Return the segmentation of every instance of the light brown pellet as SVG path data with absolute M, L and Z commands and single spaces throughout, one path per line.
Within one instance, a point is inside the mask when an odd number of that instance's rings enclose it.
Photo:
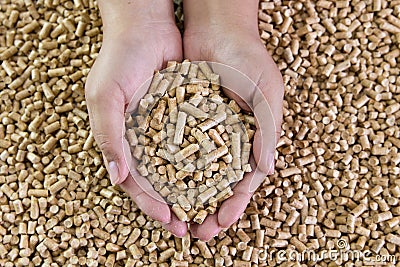
M 197 214 L 193 219 L 194 222 L 200 224 L 202 224 L 208 214 L 208 212 L 204 210 L 200 210 Z
M 203 120 L 209 117 L 209 115 L 200 109 L 190 104 L 191 103 L 184 102 L 179 105 L 179 110 L 180 110 L 185 113 L 194 117 L 195 118 Z
M 339 231 L 352 249 L 369 250 L 378 255 L 396 255 L 398 245 L 399 189 L 397 178 L 400 146 L 397 121 L 399 117 L 398 79 L 399 37 L 400 28 L 398 1 L 280 1 L 261 1 L 257 16 L 261 40 L 282 74 L 284 85 L 283 124 L 277 151 L 276 173 L 266 178 L 255 193 L 239 221 L 206 243 L 208 250 L 194 240 L 185 245 L 182 239 L 175 239 L 157 223 L 139 214 L 139 210 L 121 190 L 111 187 L 99 150 L 92 133 L 84 133 L 89 127 L 84 87 L 89 72 L 99 53 L 103 37 L 101 20 L 96 2 L 91 0 L 55 1 L 44 0 L 39 6 L 32 0 L 9 1 L 4 5 L 0 27 L 4 33 L 0 38 L 0 121 L 0 200 L 4 223 L 0 225 L 0 265 L 9 266 L 45 265 L 132 266 L 242 266 L 283 264 L 270 259 L 265 246 L 283 246 L 282 250 L 304 251 L 308 249 L 317 252 L 334 249 Z M 246 126 L 248 136 L 254 135 L 255 118 L 244 113 L 238 117 L 215 112 L 238 112 L 238 104 L 227 99 L 228 109 L 217 104 L 224 100 L 214 96 L 215 103 L 205 102 L 226 80 L 213 73 L 210 65 L 185 62 L 168 64 L 179 76 L 166 75 L 156 72 L 150 86 L 158 97 L 145 97 L 141 108 L 148 112 L 167 91 L 170 96 L 163 116 L 171 119 L 162 123 L 176 124 L 179 104 L 187 102 L 211 117 L 199 122 L 192 116 L 187 116 L 186 125 L 207 135 L 210 143 L 197 141 L 184 133 L 191 129 L 183 127 L 184 137 L 176 150 L 168 150 L 167 140 L 175 135 L 175 126 L 164 133 L 156 133 L 152 126 L 160 128 L 143 115 L 137 133 L 137 156 L 149 163 L 162 161 L 150 159 L 155 156 L 167 160 L 192 143 L 199 143 L 200 149 L 182 161 L 182 166 L 172 165 L 174 173 L 164 165 L 146 169 L 150 175 L 160 172 L 160 177 L 151 176 L 165 196 L 175 194 L 176 202 L 179 195 L 166 185 L 177 182 L 176 173 L 191 163 L 197 166 L 198 159 L 222 146 L 231 147 L 230 133 L 238 128 L 223 126 L 225 118 L 230 123 L 241 119 Z M 228 151 L 226 155 L 184 178 L 187 188 L 194 189 L 201 183 L 211 185 L 215 175 L 218 194 L 208 200 L 231 194 L 232 190 L 217 174 L 226 175 L 234 156 Z M 156 141 L 171 157 L 162 157 L 146 145 Z M 206 210 L 198 212 L 191 208 L 186 215 L 192 220 L 200 213 L 197 221 L 201 223 L 207 214 Z M 244 146 L 241 142 L 241 170 L 246 170 Z M 238 236 L 243 230 L 251 239 L 246 245 Z M 68 181 L 61 189 L 50 188 L 61 179 Z M 182 8 L 177 4 L 176 17 L 181 25 Z M 230 168 L 229 172 L 234 182 L 241 175 Z M 200 191 L 193 190 L 190 194 L 194 205 Z M 219 165 L 219 172 L 208 171 L 215 162 Z M 346 267 L 350 261 L 335 262 Z M 155 231 L 159 232 L 159 239 L 152 237 Z M 190 87 L 185 85 L 186 81 L 196 84 Z M 277 197 L 282 199 L 278 210 Z
M 212 197 L 216 195 L 218 191 L 217 190 L 215 187 L 211 187 L 209 188 L 200 194 L 199 193 L 198 200 L 199 200 L 201 204 L 203 204 Z
M 173 256 L 175 252 L 175 249 L 173 248 L 169 248 L 161 252 L 159 258 L 158 257 L 158 262 L 162 263 L 163 262 L 164 262 Z
M 179 162 L 187 158 L 191 155 L 198 151 L 200 148 L 198 144 L 191 144 L 189 145 L 183 149 L 179 151 L 174 155 L 176 162 Z
M 385 221 L 386 221 L 393 218 L 392 213 L 389 211 L 384 211 L 386 212 L 379 213 L 373 216 L 373 219 L 374 223 L 379 223 Z
M 66 187 L 68 184 L 68 183 L 66 179 L 61 179 L 55 183 L 54 184 L 50 186 L 49 191 L 52 193 L 50 194 L 54 194 Z
M 387 242 L 394 244 L 398 246 L 400 245 L 400 236 L 396 235 L 390 233 L 390 234 L 387 235 L 385 239 L 386 239 Z
M 188 221 L 188 219 L 187 215 L 185 211 L 181 206 L 177 204 L 173 204 L 171 210 L 172 208 L 172 210 L 178 218 L 179 220 L 184 221 Z

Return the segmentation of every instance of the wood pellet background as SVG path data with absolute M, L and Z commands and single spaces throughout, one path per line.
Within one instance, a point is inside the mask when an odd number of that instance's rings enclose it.
M 308 249 L 316 253 L 337 248 L 337 240 L 342 239 L 350 245 L 347 250 L 370 250 L 373 254 L 400 256 L 400 179 L 400 133 L 399 128 L 400 106 L 399 48 L 400 34 L 400 0 L 285 1 L 266 1 L 260 3 L 259 18 L 260 35 L 284 76 L 285 89 L 283 133 L 278 148 L 276 170 L 257 191 L 240 220 L 207 243 L 187 237 L 183 239 L 175 238 L 139 210 L 124 193 L 111 186 L 98 149 L 90 131 L 84 95 L 84 82 L 101 46 L 102 26 L 96 2 L 89 0 L 64 1 L 60 0 L 0 0 L 0 102 L 0 266 L 172 266 L 243 266 L 292 265 L 267 256 L 272 252 L 282 250 L 302 252 Z M 315 262 L 307 259 L 301 263 L 307 265 L 330 266 L 345 265 L 340 258 L 334 263 L 328 258 Z M 356 266 L 371 265 L 371 262 L 355 261 Z

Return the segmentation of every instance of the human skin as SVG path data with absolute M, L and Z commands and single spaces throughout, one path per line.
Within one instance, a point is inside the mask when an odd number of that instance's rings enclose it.
M 98 0 L 104 26 L 103 44 L 99 55 L 89 75 L 86 85 L 86 95 L 91 127 L 97 143 L 102 151 L 112 184 L 118 184 L 126 191 L 141 210 L 154 219 L 162 222 L 165 228 L 180 237 L 187 233 L 187 224 L 179 221 L 167 205 L 151 196 L 156 191 L 137 185 L 138 173 L 133 180 L 129 172 L 123 151 L 123 142 L 124 112 L 136 91 L 153 73 L 157 69 L 162 69 L 169 60 L 181 61 L 183 53 L 182 48 L 182 38 L 174 22 L 172 1 L 166 0 L 128 1 L 124 0 Z M 257 23 L 258 1 L 254 0 L 243 1 L 239 0 L 184 0 L 185 30 L 183 41 L 184 57 L 192 61 L 203 60 L 223 63 L 242 72 L 257 84 L 260 90 L 255 89 L 249 94 L 248 90 L 231 92 L 225 92 L 245 109 L 254 111 L 258 122 L 254 145 L 252 164 L 255 171 L 247 175 L 234 189 L 234 195 L 223 203 L 216 214 L 208 216 L 203 225 L 191 224 L 191 234 L 203 240 L 209 240 L 222 229 L 228 227 L 238 219 L 245 209 L 253 193 L 262 182 L 265 176 L 273 172 L 275 145 L 279 137 L 282 114 L 283 83 L 279 71 L 260 40 Z M 263 127 L 270 127 L 275 123 L 276 134 L 274 138 L 261 134 Z M 269 103 L 275 121 L 263 121 L 266 106 L 265 101 Z
M 142 211 L 154 219 L 162 222 L 165 228 L 178 236 L 183 236 L 187 231 L 187 224 L 178 220 L 167 204 L 156 200 L 150 195 L 157 193 L 143 190 L 137 183 L 138 179 L 133 179 L 128 169 L 123 148 L 124 114 L 131 99 L 137 90 L 147 79 L 153 75 L 154 70 L 164 68 L 169 60 L 182 61 L 182 50 L 181 35 L 175 24 L 172 1 L 168 0 L 129 1 L 123 0 L 98 0 L 104 28 L 102 48 L 96 61 L 89 74 L 85 90 L 91 127 L 96 141 L 102 151 L 111 182 L 118 185 L 129 194 L 132 199 Z
M 184 47 L 184 57 L 193 61 L 200 60 L 223 63 L 240 71 L 246 75 L 257 84 L 258 88 L 253 88 L 253 92 L 249 93 L 248 90 L 237 90 L 233 93 L 225 92 L 245 109 L 251 108 L 256 116 L 258 123 L 253 146 L 253 168 L 257 166 L 254 172 L 247 174 L 243 180 L 235 186 L 233 196 L 223 202 L 216 214 L 209 215 L 202 225 L 192 224 L 190 228 L 192 235 L 204 240 L 208 240 L 219 233 L 223 228 L 227 228 L 238 220 L 240 216 L 244 211 L 257 187 L 262 183 L 266 175 L 273 173 L 274 167 L 274 157 L 276 145 L 279 138 L 282 120 L 282 109 L 284 88 L 281 75 L 276 65 L 260 40 L 258 29 L 258 0 L 250 0 L 246 1 L 238 0 L 184 0 L 185 28 L 183 41 Z M 272 113 L 273 121 L 267 121 L 265 112 L 266 100 Z M 268 127 L 275 127 L 275 137 L 267 136 Z

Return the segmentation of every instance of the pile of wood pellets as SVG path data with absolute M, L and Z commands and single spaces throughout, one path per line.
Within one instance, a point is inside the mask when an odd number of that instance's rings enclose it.
M 282 136 L 278 144 L 276 170 L 258 189 L 239 221 L 206 243 L 190 237 L 176 238 L 140 211 L 124 192 L 111 185 L 98 148 L 90 131 L 83 88 L 88 72 L 97 56 L 102 43 L 102 24 L 96 2 L 92 0 L 0 0 L 0 266 L 278 266 L 347 266 L 378 265 L 395 266 L 400 255 L 400 152 L 400 64 L 400 0 L 341 0 L 261 1 L 259 8 L 259 27 L 262 40 L 282 72 L 285 85 L 284 116 Z M 328 251 L 370 251 L 370 257 L 358 260 L 350 257 L 329 257 Z M 297 257 L 298 262 L 281 256 L 283 251 L 287 254 L 307 252 L 324 253 L 324 258 Z
M 222 94 L 219 75 L 213 72 L 207 62 L 192 63 L 187 60 L 181 63 L 169 62 L 166 69 L 154 75 L 147 94 L 140 100 L 139 106 L 133 113 L 126 116 L 126 135 L 132 155 L 138 161 L 137 172 L 148 179 L 156 191 L 172 206 L 172 210 L 181 221 L 192 221 L 202 224 L 208 214 L 214 214 L 220 203 L 233 195 L 232 187 L 238 182 L 242 180 L 245 172 L 252 172 L 249 162 L 251 147 L 251 142 L 255 132 L 251 127 L 255 125 L 254 117 L 250 114 L 244 114 L 235 100 L 230 100 Z

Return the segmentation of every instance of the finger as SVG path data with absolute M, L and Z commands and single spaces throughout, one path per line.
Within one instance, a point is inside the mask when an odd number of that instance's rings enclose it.
M 271 113 L 267 111 L 265 106 L 260 105 L 254 108 L 255 112 L 254 114 L 256 119 L 257 129 L 254 136 L 253 144 L 252 149 L 254 157 L 257 163 L 257 168 L 265 174 L 270 174 L 274 167 L 276 144 L 276 129 L 274 121 Z
M 126 179 L 124 183 L 119 186 L 128 193 L 140 209 L 149 216 L 156 220 L 166 223 L 169 223 L 171 220 L 171 212 L 169 207 L 165 201 L 154 189 L 150 182 L 137 171 L 137 161 L 131 157 L 129 153 L 128 142 L 125 140 L 124 144 L 126 156 L 126 163 L 129 168 L 130 174 L 128 179 Z
M 100 84 L 92 80 L 87 83 L 86 94 L 87 105 L 90 119 L 91 128 L 93 132 L 96 143 L 98 144 L 105 158 L 106 163 L 106 167 L 110 175 L 110 179 L 113 184 L 120 184 L 125 180 L 128 174 L 128 169 L 125 163 L 122 139 L 123 141 L 124 117 L 124 110 L 125 102 L 124 95 L 118 85 L 113 83 L 109 84 Z
M 250 198 L 250 194 L 244 194 L 240 192 L 237 192 L 232 196 L 228 199 L 223 202 L 219 210 L 218 215 L 218 222 L 221 227 L 226 228 L 230 227 L 230 226 L 238 220 L 246 208 L 249 202 Z
M 230 227 L 234 223 L 238 220 L 245 210 L 254 192 L 265 179 L 265 174 L 259 170 L 255 169 L 254 171 L 246 174 L 243 180 L 238 183 L 233 189 L 234 194 L 229 198 L 223 202 L 218 212 L 218 222 L 221 227 L 226 228 Z M 253 167 L 255 164 L 254 159 L 250 160 Z
M 134 159 L 129 155 L 127 155 L 126 160 L 130 159 L 132 161 L 127 161 L 126 164 L 127 164 L 129 168 L 130 176 L 134 181 L 139 189 L 140 189 L 140 192 L 144 192 L 155 200 L 162 203 L 166 203 L 165 199 L 158 193 L 154 190 L 154 188 L 148 179 L 140 174 L 137 169 L 138 165 L 138 160 Z
M 193 237 L 198 238 L 203 241 L 208 241 L 219 233 L 222 229 L 218 223 L 218 213 L 210 215 L 208 215 L 202 224 L 195 224 L 197 223 L 191 224 L 191 225 L 190 229 Z
M 253 147 L 253 151 L 256 161 L 258 164 L 258 168 L 266 174 L 271 174 L 274 168 L 272 167 L 275 161 L 275 149 L 280 136 L 282 120 L 283 100 L 283 84 L 279 72 L 273 73 L 276 68 L 271 66 L 272 71 L 271 76 L 273 77 L 267 82 L 264 77 L 260 78 L 258 88 L 255 92 L 253 99 L 254 115 L 256 119 L 256 124 L 257 130 L 254 138 Z
M 171 214 L 169 206 L 163 201 L 160 201 L 153 197 L 142 189 L 142 187 L 138 185 L 136 181 L 129 175 L 127 179 L 123 183 L 119 185 L 125 192 L 127 192 L 132 199 L 141 210 L 146 214 L 155 220 L 159 221 L 163 223 L 167 223 L 171 222 Z
M 155 191 L 153 187 L 147 179 L 139 174 L 137 170 L 137 161 L 131 157 L 131 156 L 128 152 L 126 156 L 127 162 L 131 175 L 131 183 L 127 184 L 126 180 L 121 186 L 124 190 L 128 192 L 139 208 L 146 214 L 154 219 L 163 222 L 163 227 L 178 237 L 184 236 L 187 232 L 187 223 L 179 220 L 161 196 Z M 129 151 L 127 148 L 125 151 Z
M 173 212 L 171 212 L 171 221 L 168 223 L 162 224 L 165 229 L 169 231 L 177 237 L 181 238 L 182 237 L 186 235 L 188 228 L 187 223 L 179 220 Z
M 262 93 L 262 97 L 256 93 L 253 98 L 253 106 L 256 106 L 266 101 L 268 103 L 270 112 L 272 113 L 275 125 L 276 143 L 277 143 L 280 137 L 282 120 L 283 120 L 283 108 L 284 88 L 283 79 L 281 74 L 274 61 L 271 56 L 267 53 L 268 60 L 264 67 L 264 71 L 260 77 L 257 84 L 258 91 Z

